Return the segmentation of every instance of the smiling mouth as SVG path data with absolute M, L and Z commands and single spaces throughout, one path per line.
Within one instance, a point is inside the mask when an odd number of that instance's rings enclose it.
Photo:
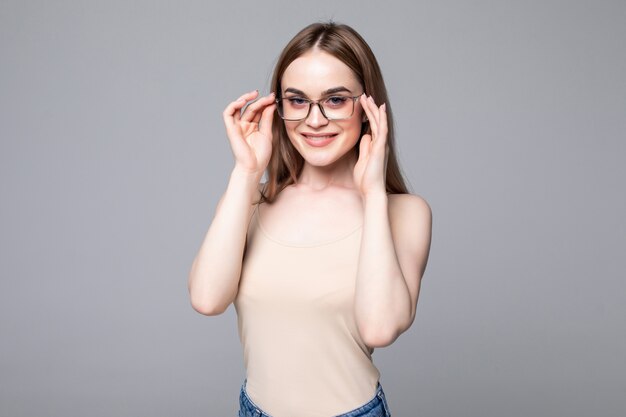
M 334 141 L 338 135 L 338 133 L 309 134 L 302 133 L 304 140 L 309 146 L 317 148 L 321 148 L 325 147 Z
M 310 134 L 302 134 L 304 137 L 312 141 L 321 141 L 329 139 L 336 136 L 337 134 L 335 133 L 331 133 L 333 134 L 314 134 L 316 135 Z

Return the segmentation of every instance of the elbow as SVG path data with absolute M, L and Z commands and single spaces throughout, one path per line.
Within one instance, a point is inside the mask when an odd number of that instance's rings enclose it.
M 224 306 L 198 301 L 191 297 L 191 305 L 194 310 L 199 313 L 203 315 L 210 316 L 216 316 L 221 314 L 225 312 L 228 306 L 228 305 Z
M 398 331 L 387 329 L 364 329 L 359 331 L 363 341 L 366 345 L 372 348 L 380 348 L 388 346 L 392 344 L 396 340 L 399 335 Z
M 363 341 L 368 346 L 374 348 L 380 348 L 388 346 L 395 342 L 396 339 L 405 331 L 410 327 L 413 321 L 414 315 L 411 316 L 401 323 L 397 323 L 396 325 L 388 324 L 377 326 L 359 326 L 359 332 Z
M 193 309 L 200 314 L 208 316 L 215 316 L 224 313 L 230 304 L 230 302 L 224 302 L 224 300 L 215 300 L 210 297 L 210 294 L 202 293 L 196 290 L 195 291 L 190 287 L 189 289 L 190 303 Z

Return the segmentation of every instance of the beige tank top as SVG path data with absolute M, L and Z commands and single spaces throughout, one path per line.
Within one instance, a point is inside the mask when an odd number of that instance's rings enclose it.
M 238 293 L 234 303 L 237 314 L 239 335 L 242 345 L 247 378 L 246 391 L 249 397 L 264 411 L 275 417 L 328 417 L 348 412 L 366 403 L 374 397 L 380 374 L 372 360 L 373 349 L 364 344 L 357 329 L 353 311 L 356 277 L 362 227 L 331 241 L 297 245 L 275 239 L 264 230 L 257 206 L 250 222 Z

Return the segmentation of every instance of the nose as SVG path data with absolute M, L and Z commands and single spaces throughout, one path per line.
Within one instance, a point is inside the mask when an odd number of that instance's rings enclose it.
M 312 104 L 309 114 L 306 119 L 306 124 L 312 127 L 319 127 L 328 124 L 328 119 L 322 114 L 320 106 L 317 102 L 316 104 Z

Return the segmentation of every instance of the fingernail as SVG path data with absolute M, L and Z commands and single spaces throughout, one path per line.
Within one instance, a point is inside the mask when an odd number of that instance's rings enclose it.
M 275 95 L 274 91 L 273 93 L 272 91 L 270 94 L 271 97 L 274 97 Z
M 382 108 L 382 110 L 386 111 L 386 103 L 383 103 Z

